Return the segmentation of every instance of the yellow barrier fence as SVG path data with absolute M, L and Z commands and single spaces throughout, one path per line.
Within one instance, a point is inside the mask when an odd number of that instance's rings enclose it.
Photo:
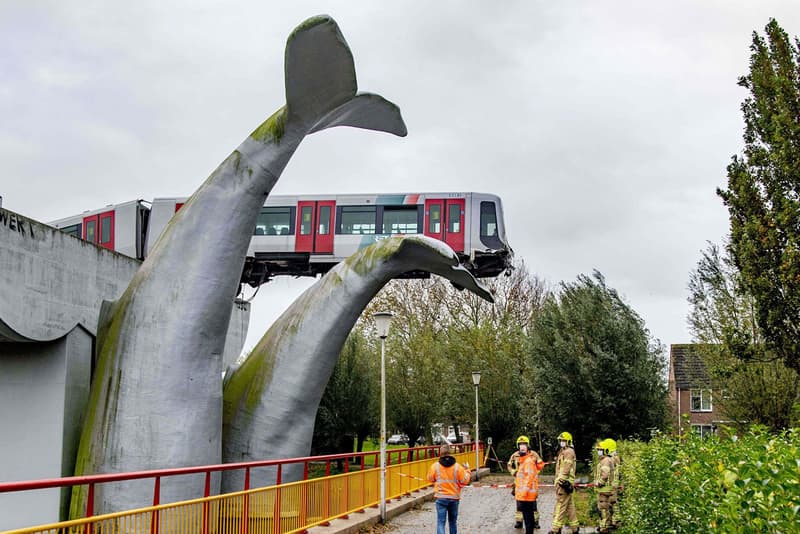
M 300 533 L 311 527 L 378 505 L 380 498 L 380 468 L 373 468 L 326 477 L 179 502 L 10 531 L 5 534 L 188 534 L 267 534 Z M 387 466 L 386 483 L 387 501 L 429 486 L 426 477 L 429 466 L 437 459 L 429 458 L 412 462 Z M 469 451 L 453 454 L 463 466 L 475 453 Z

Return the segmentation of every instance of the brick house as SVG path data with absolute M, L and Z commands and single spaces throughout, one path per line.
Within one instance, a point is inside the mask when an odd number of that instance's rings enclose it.
M 669 382 L 668 382 L 671 417 L 679 434 L 690 430 L 698 433 L 702 436 L 716 431 L 720 423 L 725 422 L 718 410 L 714 405 L 709 376 L 705 365 L 698 351 L 699 345 L 691 344 L 672 344 L 670 348 Z M 685 415 L 688 416 L 688 429 Z

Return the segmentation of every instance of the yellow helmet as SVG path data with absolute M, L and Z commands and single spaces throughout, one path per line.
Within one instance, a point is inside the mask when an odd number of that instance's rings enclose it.
M 530 445 L 530 441 L 528 437 L 524 435 L 520 435 L 516 441 L 516 443 L 517 447 L 520 443 L 524 443 L 529 446 Z
M 605 454 L 610 454 L 611 452 L 616 450 L 616 444 L 614 440 L 607 438 L 597 443 L 596 448 L 604 451 Z
M 569 445 L 572 445 L 573 439 L 571 433 L 564 431 L 558 436 L 558 440 L 562 440 L 567 441 Z

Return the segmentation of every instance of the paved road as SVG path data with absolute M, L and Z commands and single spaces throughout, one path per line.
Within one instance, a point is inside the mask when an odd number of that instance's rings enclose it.
M 487 486 L 471 487 L 464 488 L 459 508 L 458 529 L 459 534 L 507 533 L 512 534 L 525 532 L 514 528 L 514 517 L 515 503 L 509 488 L 492 488 Z M 390 520 L 384 531 L 399 534 L 436 533 L 436 514 L 433 502 L 428 502 L 418 509 L 411 510 Z M 541 487 L 538 499 L 541 529 L 538 533 L 546 533 L 550 529 L 555 501 L 555 493 L 553 487 Z M 581 532 L 593 532 L 595 528 L 583 528 Z M 511 478 L 500 478 L 500 482 L 508 482 Z

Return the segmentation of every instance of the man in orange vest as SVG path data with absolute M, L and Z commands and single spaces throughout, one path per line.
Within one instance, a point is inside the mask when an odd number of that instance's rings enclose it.
M 445 534 L 445 523 L 449 522 L 449 534 L 457 534 L 457 518 L 461 489 L 470 483 L 471 477 L 470 471 L 459 464 L 451 454 L 450 444 L 445 444 L 440 447 L 440 459 L 429 467 L 427 480 L 434 484 L 437 516 L 437 534 Z
M 517 441 L 519 452 L 517 459 L 517 467 L 515 475 L 515 493 L 517 510 L 522 513 L 525 529 L 525 534 L 533 534 L 534 528 L 539 528 L 537 507 L 538 487 L 538 476 L 544 464 L 536 453 L 529 450 L 529 438 L 525 436 L 520 436 Z

